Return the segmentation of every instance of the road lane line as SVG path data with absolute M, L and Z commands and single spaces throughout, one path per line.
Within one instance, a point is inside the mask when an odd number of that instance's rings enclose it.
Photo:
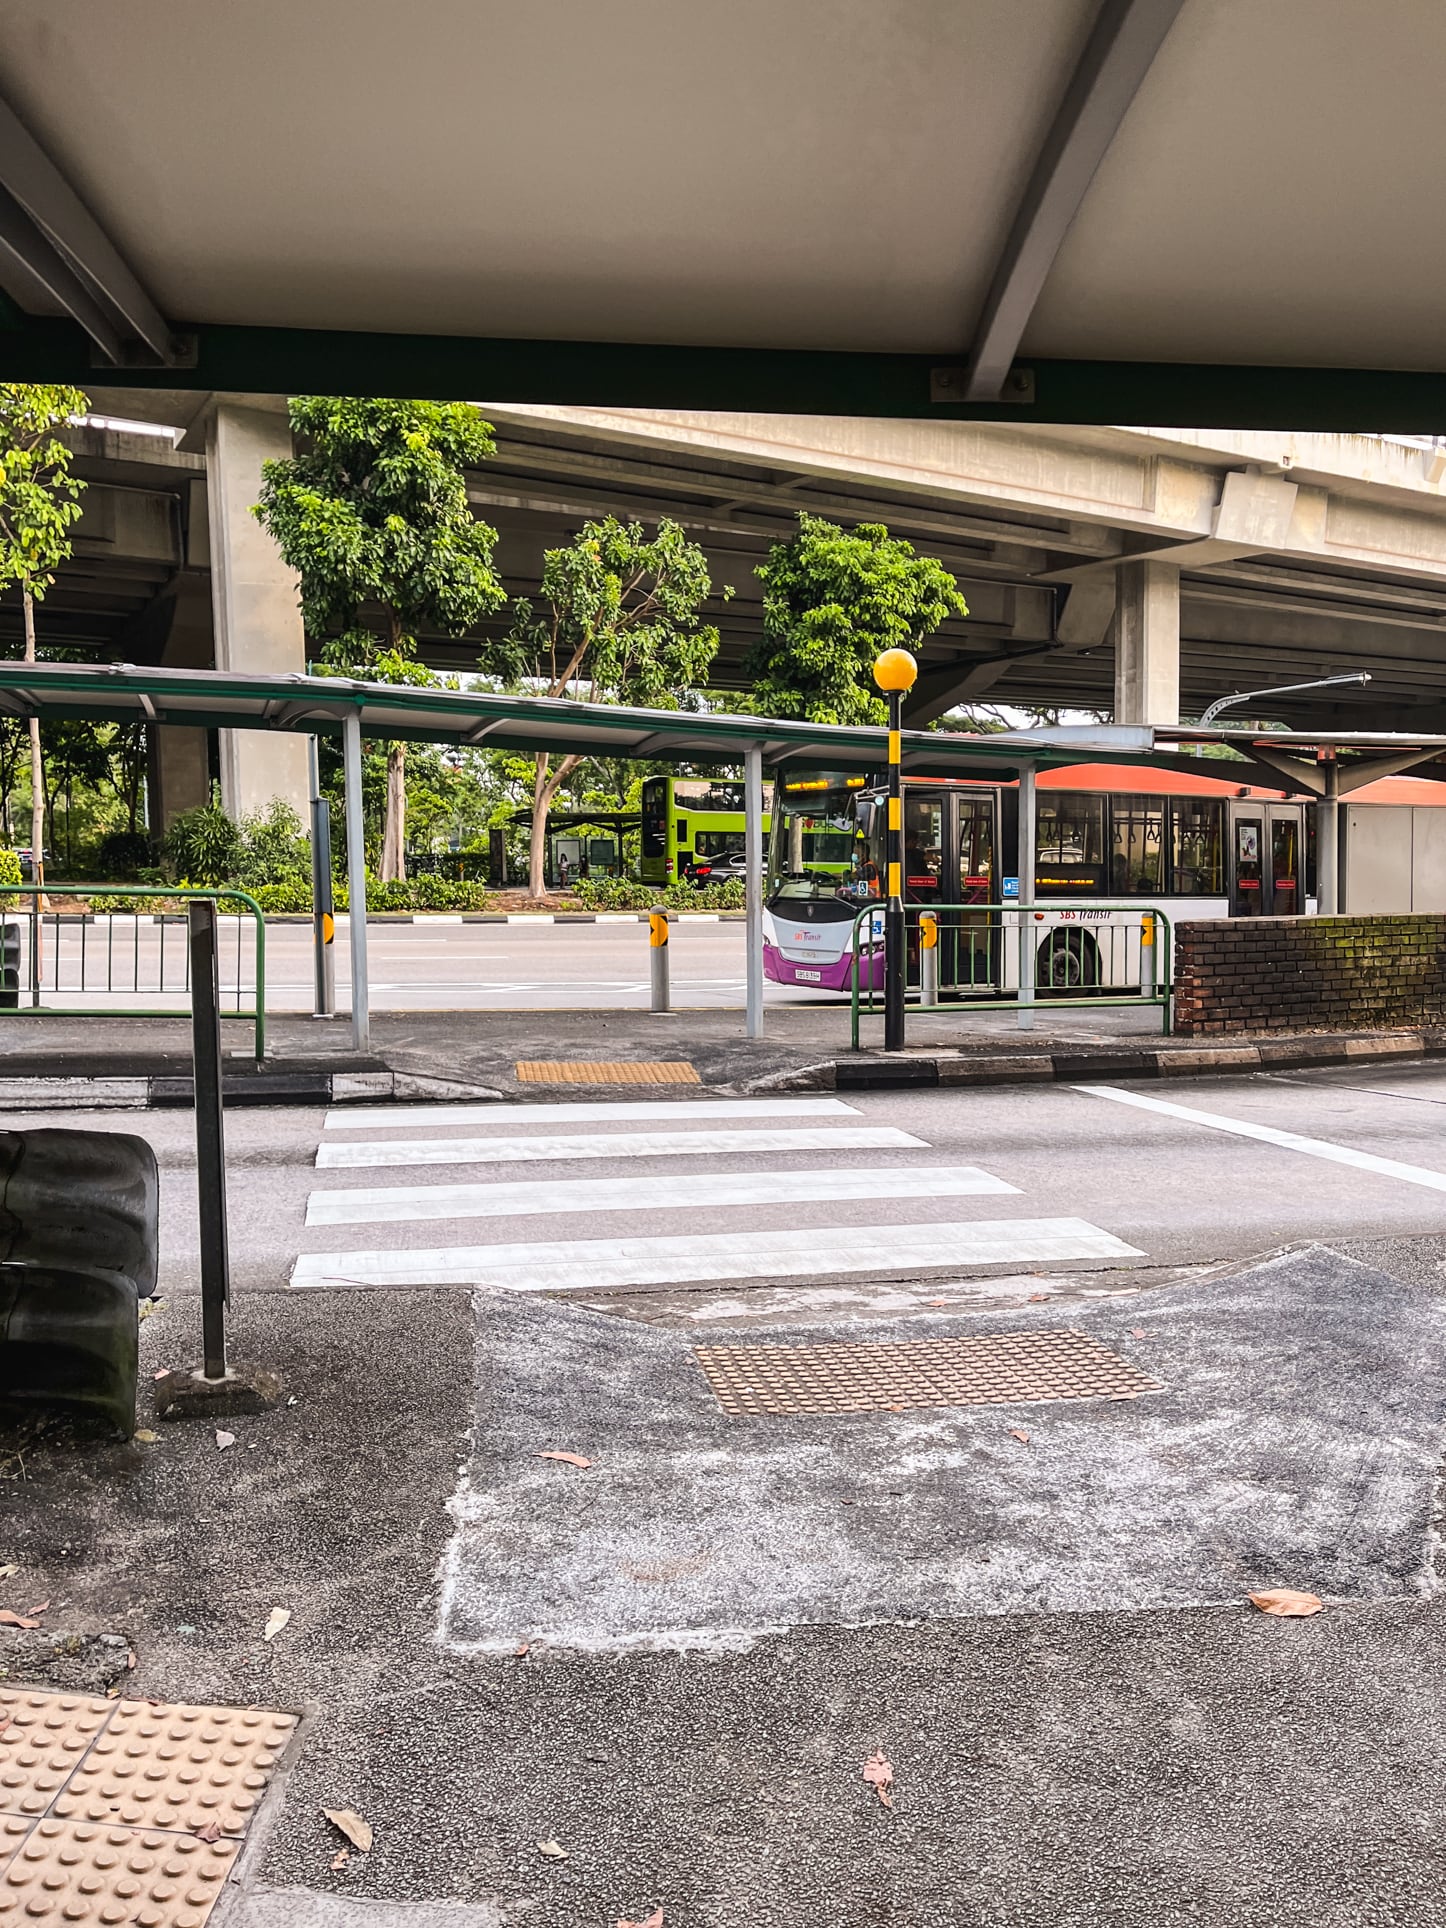
M 1078 1217 L 826 1228 L 610 1240 L 558 1241 L 404 1251 L 306 1253 L 297 1259 L 290 1282 L 296 1287 L 437 1285 L 492 1286 L 518 1291 L 592 1292 L 622 1287 L 747 1278 L 939 1269 L 981 1264 L 1135 1258 L 1144 1254 Z
M 589 1136 L 555 1134 L 499 1139 L 454 1139 L 321 1143 L 316 1156 L 317 1168 L 391 1168 L 419 1165 L 453 1165 L 526 1161 L 851 1150 L 928 1149 L 926 1142 L 894 1127 L 844 1127 L 795 1129 L 635 1133 Z
M 657 1177 L 451 1185 L 401 1186 L 314 1191 L 308 1199 L 306 1225 L 353 1224 L 613 1211 L 649 1211 L 729 1205 L 759 1205 L 830 1200 L 874 1200 L 1017 1193 L 1018 1189 L 974 1166 L 853 1168 L 833 1166 L 827 1169 L 695 1175 L 669 1189 L 660 1187 Z
M 860 1116 L 858 1108 L 835 1098 L 726 1098 L 720 1099 L 636 1100 L 528 1103 L 524 1101 L 501 1101 L 481 1104 L 447 1103 L 331 1109 L 324 1120 L 324 1129 L 391 1129 L 413 1125 L 483 1124 L 520 1119 L 541 1123 L 608 1120 L 752 1117 L 785 1117 Z
M 1182 1121 L 1266 1143 L 1338 1164 L 1446 1192 L 1446 1174 L 1269 1126 L 1239 1120 L 1112 1087 L 1080 1086 L 1074 1087 L 1075 1091 L 1177 1118 Z

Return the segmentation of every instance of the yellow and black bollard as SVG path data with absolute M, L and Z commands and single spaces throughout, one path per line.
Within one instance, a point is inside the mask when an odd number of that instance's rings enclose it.
M 650 916 L 651 1010 L 653 1014 L 669 1012 L 670 1008 L 668 948 L 669 930 L 667 911 L 660 906 L 654 906 Z
M 936 1006 L 938 1002 L 938 918 L 934 911 L 922 911 L 919 921 L 920 967 L 920 1004 L 923 1009 Z
M 884 1007 L 886 1050 L 902 1050 L 905 1040 L 906 939 L 903 894 L 904 835 L 901 772 L 901 731 L 903 695 L 912 688 L 918 672 L 915 658 L 905 649 L 884 650 L 874 664 L 874 680 L 889 700 L 888 762 L 887 897 L 885 916 Z

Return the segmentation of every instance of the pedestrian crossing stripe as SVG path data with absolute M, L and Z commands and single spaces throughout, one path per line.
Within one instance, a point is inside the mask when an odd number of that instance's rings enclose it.
M 926 1142 L 898 1128 L 877 1126 L 826 1126 L 782 1129 L 596 1134 L 551 1134 L 504 1138 L 388 1140 L 377 1142 L 321 1142 L 315 1157 L 319 1169 L 368 1168 L 648 1157 L 773 1154 L 803 1151 L 928 1149 Z
M 663 1189 L 655 1176 L 585 1180 L 572 1178 L 531 1182 L 375 1187 L 314 1191 L 308 1200 L 307 1226 L 628 1211 L 839 1201 L 870 1202 L 885 1198 L 920 1198 L 1015 1193 L 1018 1189 L 973 1166 L 891 1166 L 864 1168 L 834 1165 L 829 1168 L 690 1175 L 685 1184 Z
M 1141 1252 L 1083 1219 L 1059 1218 L 793 1229 L 603 1240 L 547 1241 L 450 1248 L 302 1254 L 290 1279 L 295 1287 L 444 1285 L 503 1288 L 516 1291 L 583 1293 L 650 1285 L 873 1272 L 890 1274 L 990 1264 L 1139 1258 Z
M 860 1116 L 858 1107 L 835 1098 L 726 1098 L 714 1099 L 548 1102 L 501 1101 L 481 1104 L 456 1103 L 332 1108 L 324 1118 L 324 1129 L 350 1131 L 450 1125 L 513 1124 L 520 1120 L 534 1123 L 669 1120 L 775 1117 Z

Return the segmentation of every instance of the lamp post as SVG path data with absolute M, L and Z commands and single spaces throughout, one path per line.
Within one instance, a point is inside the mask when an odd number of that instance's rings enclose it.
M 884 985 L 885 1051 L 902 1050 L 905 1040 L 906 937 L 903 895 L 904 850 L 901 775 L 901 715 L 903 698 L 917 678 L 917 662 L 907 650 L 896 648 L 881 653 L 874 665 L 874 680 L 889 702 L 888 768 L 887 871 Z

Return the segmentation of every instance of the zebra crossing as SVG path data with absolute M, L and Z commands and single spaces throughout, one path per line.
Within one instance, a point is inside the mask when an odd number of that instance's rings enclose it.
M 1080 1217 L 995 1216 L 1000 1198 L 1021 1198 L 1018 1188 L 972 1163 L 943 1161 L 919 1133 L 864 1121 L 858 1108 L 838 1098 L 777 1098 L 425 1105 L 332 1109 L 326 1116 L 314 1163 L 320 1180 L 306 1201 L 305 1232 L 333 1249 L 302 1249 L 290 1274 L 293 1287 L 495 1286 L 522 1292 L 581 1292 L 733 1280 L 778 1279 L 1142 1257 L 1137 1249 Z M 572 1222 L 631 1215 L 634 1227 L 618 1236 L 556 1237 Z M 538 1164 L 550 1166 L 547 1176 L 458 1179 L 445 1173 Z M 959 1216 L 955 1200 L 989 1200 L 981 1217 Z M 707 1218 L 715 1230 L 688 1229 L 681 1213 Z M 594 1168 L 605 1159 L 623 1167 L 600 1178 Z M 438 1171 L 438 1182 L 417 1182 L 420 1166 Z M 343 1241 L 332 1228 L 345 1228 L 364 1228 Z M 529 1221 L 552 1236 L 526 1237 Z M 930 1217 L 928 1206 L 943 1205 L 949 1216 Z

